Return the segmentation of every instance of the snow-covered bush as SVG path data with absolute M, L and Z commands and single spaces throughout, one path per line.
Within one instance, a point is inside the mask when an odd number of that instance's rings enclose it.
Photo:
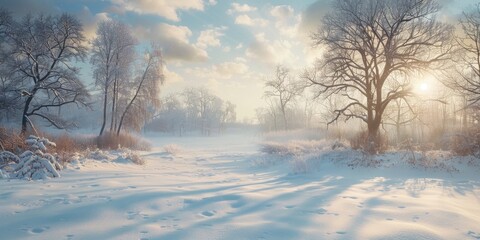
M 19 157 L 12 153 L 8 151 L 4 151 L 0 152 L 0 167 L 11 163 L 17 163 L 17 165 L 20 161 Z
M 87 150 L 87 152 L 88 152 L 86 157 L 90 159 L 99 160 L 99 161 L 104 160 L 108 160 L 109 158 L 108 153 L 107 151 L 103 151 L 99 149 L 95 149 L 97 150 L 91 151 Z
M 56 147 L 56 143 L 52 142 L 45 138 L 40 138 L 36 136 L 32 135 L 30 135 L 25 141 L 28 146 L 34 151 L 38 150 L 42 151 L 46 151 L 47 150 L 47 146 Z
M 46 153 L 44 153 L 39 150 L 35 151 L 36 152 L 27 151 L 20 155 L 20 161 L 14 169 L 14 171 L 11 175 L 11 177 L 25 179 L 33 179 L 31 180 L 45 179 L 49 177 L 61 177 L 57 170 L 61 170 L 61 166 L 58 163 L 53 155 Z
M 8 173 L 4 172 L 0 169 L 0 179 L 8 179 L 9 177 Z
M 163 148 L 165 152 L 171 155 L 175 155 L 179 154 L 182 150 L 182 149 L 179 145 L 173 144 L 167 144 L 169 145 L 165 145 Z
M 45 138 L 41 138 L 31 135 L 24 142 L 31 148 L 18 156 L 14 154 L 6 151 L 0 152 L 0 162 L 1 166 L 12 163 L 16 164 L 10 169 L 10 173 L 4 173 L 2 170 L 2 178 L 9 177 L 13 178 L 30 179 L 36 180 L 37 179 L 44 179 L 50 177 L 60 177 L 58 170 L 61 170 L 61 166 L 53 155 L 48 153 L 43 152 L 47 150 L 47 146 L 56 146 L 54 143 Z
M 121 153 L 114 161 L 120 163 L 128 163 L 130 162 L 139 165 L 143 165 L 145 164 L 145 160 L 143 159 L 137 154 L 129 150 Z

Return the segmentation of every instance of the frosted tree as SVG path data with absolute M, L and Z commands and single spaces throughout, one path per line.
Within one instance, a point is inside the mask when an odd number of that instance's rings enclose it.
M 302 94 L 303 90 L 291 75 L 289 69 L 282 66 L 277 66 L 276 69 L 275 74 L 273 79 L 266 81 L 265 85 L 266 89 L 264 96 L 271 99 L 276 103 L 272 106 L 278 106 L 282 116 L 284 125 L 284 130 L 288 130 L 289 128 L 287 113 L 288 108 L 290 108 L 292 104 L 294 104 L 296 98 Z
M 91 61 L 94 71 L 95 84 L 103 91 L 103 112 L 102 123 L 99 135 L 103 135 L 107 121 L 109 95 L 112 100 L 110 116 L 111 121 L 110 130 L 112 132 L 118 125 L 119 115 L 118 104 L 121 90 L 129 89 L 126 83 L 130 77 L 132 65 L 134 61 L 134 51 L 137 41 L 127 26 L 119 21 L 113 20 L 107 20 L 99 23 L 96 33 L 96 37 L 92 40 L 92 54 Z
M 139 122 L 144 123 L 142 116 L 131 110 L 140 109 L 144 113 L 146 110 L 147 106 L 159 107 L 160 99 L 160 85 L 164 83 L 163 66 L 163 60 L 160 47 L 155 44 L 152 44 L 151 48 L 145 52 L 136 75 L 130 83 L 129 88 L 131 90 L 126 102 L 127 104 L 121 115 L 116 133 L 119 135 L 125 120 L 128 115 L 132 122 Z
M 55 16 L 47 16 L 41 15 L 37 16 L 27 15 L 18 22 L 12 21 L 4 31 L 5 42 L 1 43 L 8 45 L 6 53 L 7 59 L 5 63 L 7 70 L 9 81 L 14 81 L 13 86 L 16 86 L 17 93 L 22 95 L 22 111 L 21 132 L 25 133 L 31 117 L 35 116 L 43 119 L 57 128 L 69 127 L 69 123 L 53 110 L 68 104 L 86 104 L 88 93 L 85 87 L 78 77 L 79 69 L 73 65 L 75 61 L 83 60 L 86 55 L 86 49 L 83 44 L 85 40 L 81 23 L 73 16 L 66 14 Z M 2 84 L 7 81 L 2 80 Z
M 403 99 L 407 101 L 412 92 L 409 74 L 439 67 L 449 59 L 449 53 L 452 47 L 451 43 L 453 30 L 452 26 L 439 22 L 435 15 L 440 8 L 438 3 L 433 0 L 340 0 L 334 2 L 332 11 L 323 20 L 320 28 L 313 36 L 314 44 L 325 49 L 323 56 L 316 65 L 314 70 L 305 74 L 306 79 L 318 87 L 320 95 L 324 97 L 335 95 L 341 96 L 345 100 L 345 104 L 334 110 L 335 116 L 329 123 L 335 122 L 340 117 L 360 119 L 366 123 L 368 130 L 368 145 L 366 150 L 373 153 L 377 151 L 379 128 L 382 122 L 384 111 L 395 99 Z

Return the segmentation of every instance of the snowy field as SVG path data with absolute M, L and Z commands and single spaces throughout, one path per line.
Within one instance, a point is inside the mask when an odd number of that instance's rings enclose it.
M 398 163 L 398 157 L 384 156 L 391 164 L 377 167 L 349 167 L 345 162 L 359 154 L 348 150 L 318 149 L 319 159 L 302 161 L 304 173 L 294 173 L 300 168 L 287 160 L 276 159 L 259 151 L 262 140 L 257 134 L 244 134 L 218 137 L 148 137 L 154 146 L 151 152 L 141 152 L 146 162 L 142 165 L 106 160 L 81 159 L 61 171 L 61 178 L 38 181 L 10 180 L 0 179 L 0 239 L 480 239 L 480 169 L 477 165 L 455 162 L 456 170 L 440 169 L 415 169 L 407 165 Z

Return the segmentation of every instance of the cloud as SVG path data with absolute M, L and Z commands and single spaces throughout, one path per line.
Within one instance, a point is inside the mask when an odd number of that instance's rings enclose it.
M 294 8 L 288 5 L 280 5 L 278 6 L 274 6 L 270 11 L 270 15 L 275 18 L 275 26 L 279 32 L 281 34 L 288 37 L 294 38 L 298 37 L 298 30 L 301 20 L 301 15 L 296 15 Z
M 85 5 L 79 14 L 77 14 L 77 15 L 80 21 L 82 22 L 84 30 L 85 37 L 90 40 L 91 39 L 93 39 L 96 35 L 96 30 L 99 22 L 104 21 L 110 19 L 110 18 L 107 13 L 103 12 L 93 15 L 89 8 Z
M 302 13 L 301 20 L 299 27 L 299 31 L 302 35 L 305 42 L 311 43 L 311 39 L 310 37 L 313 33 L 317 31 L 323 19 L 327 13 L 331 10 L 332 4 L 331 0 L 317 0 L 317 1 L 308 6 L 306 10 Z
M 226 62 L 218 64 L 215 64 L 210 67 L 200 67 L 190 68 L 186 70 L 187 73 L 198 78 L 206 79 L 210 80 L 211 79 L 217 80 L 222 79 L 230 79 L 235 76 L 242 75 L 246 74 L 248 72 L 249 68 L 241 58 L 239 58 L 232 61 Z
M 279 40 L 271 41 L 265 38 L 265 33 L 260 33 L 255 35 L 255 41 L 251 42 L 247 49 L 245 53 L 247 57 L 258 60 L 267 64 L 271 64 L 271 65 L 283 63 L 290 63 L 294 61 L 294 57 L 291 51 L 292 45 L 290 41 L 284 40 L 283 41 Z
M 210 46 L 212 46 L 217 47 L 221 45 L 220 37 L 224 35 L 223 31 L 226 30 L 226 27 L 216 27 L 218 28 L 213 28 L 201 31 L 199 36 L 197 40 L 197 46 L 203 49 L 205 49 Z
M 57 14 L 61 12 L 59 8 L 55 7 L 53 0 L 46 0 L 42 1 L 34 0 L 0 0 L 0 6 L 5 8 L 10 11 L 17 16 L 23 16 L 31 13 L 35 14 L 39 13 L 48 14 Z
M 206 51 L 190 43 L 189 39 L 192 34 L 191 30 L 185 26 L 177 26 L 164 23 L 160 23 L 152 27 L 138 26 L 134 30 L 137 36 L 147 40 L 152 40 L 158 42 L 163 49 L 163 53 L 166 60 L 179 61 L 186 61 L 193 62 L 204 61 L 208 59 L 208 55 Z
M 204 11 L 204 2 L 201 0 L 177 0 L 173 1 L 169 0 L 111 0 L 112 4 L 113 4 L 115 9 L 119 11 L 125 11 L 134 12 L 140 14 L 145 14 L 156 15 L 161 16 L 169 20 L 178 22 L 180 19 L 177 12 L 180 10 L 195 10 Z M 213 3 L 214 1 L 209 2 Z
M 270 14 L 274 17 L 280 20 L 287 20 L 291 17 L 294 16 L 294 10 L 291 6 L 285 5 L 278 5 L 280 6 L 276 6 L 271 9 Z
M 208 4 L 212 6 L 217 4 L 218 3 L 217 0 L 208 0 Z
M 175 72 L 169 70 L 165 64 L 164 66 L 163 71 L 164 77 L 165 75 L 166 84 L 170 85 L 172 84 L 176 84 L 184 81 L 183 77 L 178 74 Z
M 231 8 L 227 10 L 227 14 L 231 14 L 230 15 L 234 13 L 242 13 L 255 11 L 258 9 L 255 7 L 251 6 L 247 4 L 232 3 L 231 6 Z
M 268 25 L 268 21 L 264 19 L 260 18 L 251 18 L 247 15 L 246 14 L 242 14 L 242 15 L 237 16 L 235 20 L 235 24 L 241 25 L 252 26 L 259 26 L 263 27 L 267 25 Z

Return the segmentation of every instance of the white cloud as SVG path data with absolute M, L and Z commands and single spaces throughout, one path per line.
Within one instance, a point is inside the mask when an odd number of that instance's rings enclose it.
M 291 41 L 283 40 L 279 40 L 271 41 L 265 38 L 265 33 L 260 33 L 255 36 L 255 40 L 248 46 L 245 53 L 247 57 L 258 60 L 265 63 L 270 64 L 289 63 L 293 63 L 295 60 L 294 56 L 291 51 L 292 45 Z
M 285 5 L 278 5 L 280 6 L 276 6 L 271 9 L 270 14 L 274 17 L 280 20 L 286 20 L 294 15 L 294 10 L 291 6 Z
M 218 3 L 217 0 L 208 0 L 208 4 L 212 6 L 217 4 Z
M 177 0 L 173 1 L 169 0 L 111 0 L 117 10 L 122 11 L 126 11 L 135 12 L 139 14 L 145 14 L 158 15 L 172 21 L 180 21 L 177 11 L 181 10 L 195 10 L 204 11 L 204 2 L 201 0 Z
M 225 52 L 230 52 L 231 51 L 231 47 L 229 46 L 225 46 L 227 47 L 223 47 L 222 51 Z
M 226 27 L 220 27 L 218 28 L 214 28 L 201 31 L 199 36 L 197 40 L 197 46 L 203 49 L 205 49 L 210 46 L 214 46 L 217 47 L 221 45 L 220 37 L 224 35 L 223 31 L 226 30 Z
M 107 20 L 111 19 L 110 18 L 107 13 L 104 13 L 104 12 L 93 15 L 88 7 L 84 6 L 84 7 L 78 15 L 79 18 L 83 25 L 85 36 L 88 39 L 93 39 L 96 35 L 96 30 L 99 22 Z
M 231 8 L 227 10 L 227 14 L 231 14 L 230 15 L 234 13 L 242 13 L 256 11 L 257 9 L 256 7 L 246 4 L 232 3 L 231 6 Z
M 237 58 L 235 61 L 226 62 L 218 64 L 212 65 L 214 66 L 204 68 L 200 67 L 190 68 L 186 70 L 187 73 L 198 78 L 219 80 L 220 79 L 230 79 L 235 76 L 242 75 L 247 73 L 249 68 L 244 62 Z
M 191 30 L 185 26 L 177 26 L 164 23 L 161 23 L 153 27 L 137 26 L 135 30 L 136 35 L 144 39 L 151 40 L 158 42 L 163 49 L 163 53 L 166 60 L 181 61 L 204 61 L 208 59 L 208 55 L 206 51 L 191 43 L 189 40 L 192 34 Z
M 280 5 L 272 8 L 270 13 L 275 19 L 275 26 L 281 35 L 293 38 L 298 37 L 298 30 L 301 20 L 301 15 L 295 15 L 295 11 L 294 11 L 293 7 L 286 5 Z
M 241 25 L 252 26 L 259 26 L 263 27 L 267 25 L 268 25 L 268 21 L 264 19 L 260 18 L 252 18 L 245 14 L 243 14 L 238 16 L 237 16 L 235 20 L 235 24 Z
M 243 43 L 240 43 L 234 48 L 239 49 L 243 48 Z
M 184 81 L 183 77 L 178 74 L 175 72 L 169 70 L 165 64 L 164 66 L 163 71 L 164 77 L 165 75 L 166 84 L 170 84 L 168 85 L 179 83 Z

